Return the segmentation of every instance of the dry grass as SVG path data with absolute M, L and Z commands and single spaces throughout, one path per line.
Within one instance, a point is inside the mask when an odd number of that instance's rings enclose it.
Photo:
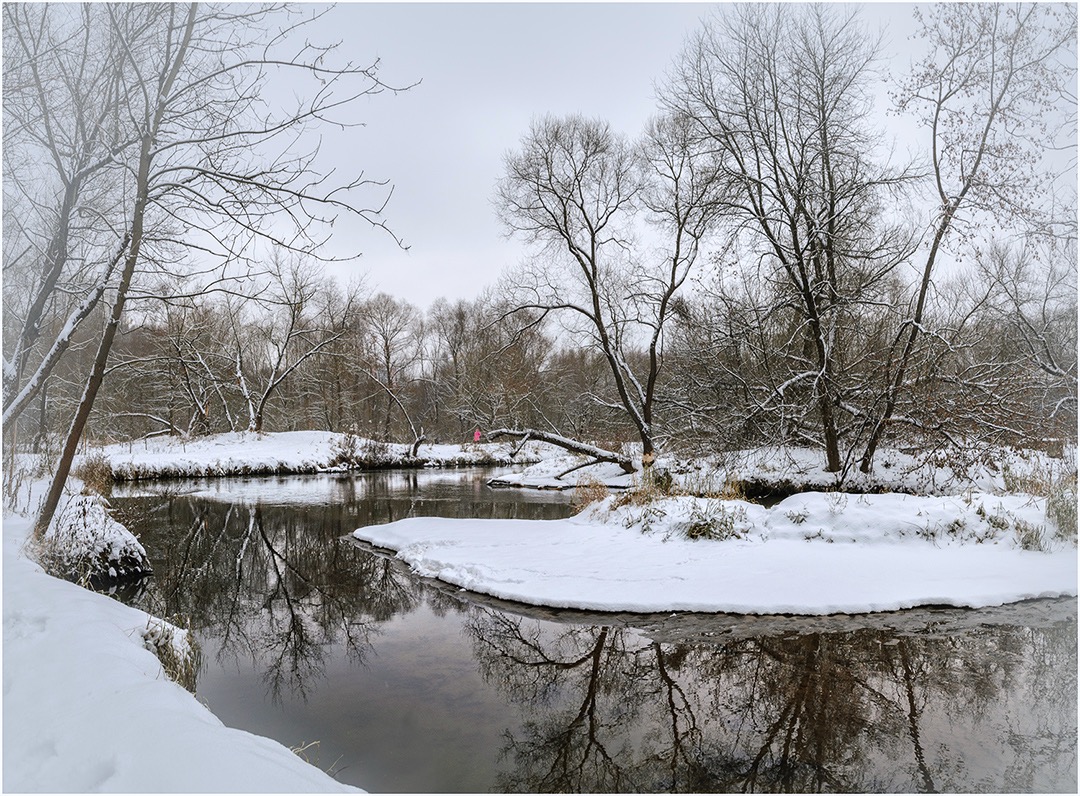
M 1007 491 L 1037 495 L 1046 499 L 1046 517 L 1055 528 L 1055 537 L 1064 540 L 1075 539 L 1077 534 L 1077 469 L 1075 460 L 1063 460 L 1060 467 L 1035 467 L 1025 473 L 1017 473 L 1006 465 L 1001 472 Z M 1021 541 L 1026 549 L 1040 549 L 1029 532 Z
M 82 458 L 78 466 L 73 469 L 72 474 L 84 483 L 86 491 L 106 496 L 110 494 L 115 480 L 111 464 L 106 456 L 99 451 Z
M 576 514 L 592 504 L 606 499 L 611 492 L 604 483 L 591 476 L 584 476 L 578 480 L 573 492 L 571 506 Z
M 190 629 L 185 632 L 172 623 L 151 616 L 143 634 L 145 646 L 155 653 L 161 663 L 166 676 L 192 693 L 195 692 L 197 677 L 201 662 L 201 653 Z M 182 632 L 183 638 L 177 638 Z
M 1047 493 L 1046 514 L 1048 519 L 1056 528 L 1056 536 L 1061 539 L 1076 540 L 1078 527 L 1077 496 L 1077 471 L 1074 469 L 1053 483 Z
M 50 575 L 59 579 L 67 580 L 91 591 L 93 579 L 101 574 L 98 563 L 91 559 L 71 556 L 65 544 L 58 540 L 53 535 L 42 538 L 29 538 L 26 543 L 26 552 L 34 560 Z

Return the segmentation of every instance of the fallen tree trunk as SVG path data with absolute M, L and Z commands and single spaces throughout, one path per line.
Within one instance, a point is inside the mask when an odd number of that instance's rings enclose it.
M 625 473 L 631 474 L 637 471 L 630 457 L 558 435 L 533 429 L 503 429 L 492 430 L 485 435 L 490 440 L 505 436 L 517 438 L 535 440 L 555 445 L 570 452 L 593 457 L 597 463 L 605 462 L 619 465 Z

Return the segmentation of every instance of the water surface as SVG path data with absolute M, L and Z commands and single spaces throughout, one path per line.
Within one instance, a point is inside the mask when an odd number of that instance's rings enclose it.
M 358 526 L 416 515 L 555 518 L 570 514 L 569 497 L 562 493 L 488 489 L 483 471 L 393 471 L 358 475 L 186 481 L 133 486 L 112 501 L 146 545 L 157 574 L 133 600 L 151 611 L 188 618 L 204 652 L 196 693 L 225 723 L 277 739 L 341 780 L 374 791 L 414 792 L 557 791 L 948 791 L 1075 792 L 1077 784 L 1077 601 L 1041 601 L 980 611 L 926 610 L 864 616 L 798 617 L 590 614 L 513 605 L 414 577 L 392 560 L 342 537 Z

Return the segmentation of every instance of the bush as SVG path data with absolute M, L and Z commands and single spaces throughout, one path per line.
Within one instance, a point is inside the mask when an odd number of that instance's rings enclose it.
M 330 461 L 330 466 L 357 467 L 359 462 L 361 439 L 351 430 L 340 435 L 331 445 L 332 457 Z
M 97 494 L 74 495 L 57 513 L 36 550 L 37 560 L 50 574 L 87 586 L 93 581 L 145 575 L 152 571 L 149 561 L 144 549 L 131 532 L 112 517 L 105 499 Z
M 157 656 L 167 677 L 191 692 L 195 692 L 197 677 L 201 662 L 201 651 L 190 631 L 180 628 L 174 624 L 156 617 L 150 617 L 143 633 L 144 645 Z
M 83 482 L 85 487 L 84 493 L 93 493 L 108 497 L 111 492 L 115 479 L 112 467 L 109 460 L 101 451 L 83 457 L 78 465 L 73 469 L 72 474 Z
M 690 519 L 683 531 L 684 536 L 691 540 L 703 539 L 721 541 L 733 538 L 741 538 L 738 525 L 746 520 L 746 510 L 740 506 L 729 507 L 711 500 L 703 506 L 695 501 Z
M 390 444 L 388 443 L 369 439 L 363 441 L 360 451 L 360 461 L 362 465 L 370 467 L 379 467 L 391 465 L 397 463 L 392 453 Z
M 606 499 L 610 493 L 608 488 L 604 483 L 593 477 L 585 476 L 578 480 L 573 492 L 571 506 L 576 514 L 592 504 Z

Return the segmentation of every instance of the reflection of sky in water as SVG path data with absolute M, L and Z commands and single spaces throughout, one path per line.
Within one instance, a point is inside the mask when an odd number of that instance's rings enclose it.
M 345 477 L 313 476 L 167 483 L 215 494 L 212 499 L 146 497 L 113 503 L 132 516 L 157 569 L 143 600 L 151 608 L 189 618 L 205 652 L 197 693 L 225 723 L 275 738 L 290 747 L 317 740 L 305 755 L 343 780 L 373 791 L 632 791 L 636 790 L 1073 791 L 1076 784 L 1076 600 L 1043 601 L 980 611 L 936 610 L 815 618 L 572 613 L 500 603 L 412 577 L 403 566 L 339 538 L 357 525 L 418 513 L 459 516 L 565 517 L 569 495 L 486 488 L 491 471 L 396 471 Z
M 113 486 L 113 497 L 168 496 L 181 496 L 235 503 L 260 503 L 266 505 L 304 505 L 351 502 L 369 494 L 384 495 L 396 492 L 404 496 L 422 489 L 427 499 L 454 499 L 457 489 L 476 494 L 486 481 L 498 474 L 508 472 L 505 468 L 419 468 L 410 470 L 390 470 L 355 473 L 284 476 L 177 479 L 118 482 Z M 569 496 L 548 490 L 500 490 L 493 493 L 491 499 L 502 502 L 564 503 L 569 501 Z

